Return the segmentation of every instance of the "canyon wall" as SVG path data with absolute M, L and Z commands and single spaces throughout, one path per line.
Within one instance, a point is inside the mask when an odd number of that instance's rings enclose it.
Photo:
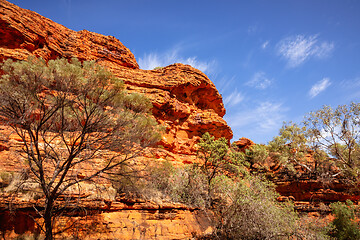
M 221 96 L 212 82 L 204 73 L 190 66 L 179 63 L 153 70 L 140 70 L 133 54 L 117 38 L 86 31 L 73 31 L 32 11 L 21 8 L 4 0 L 0 0 L 0 62 L 7 59 L 24 60 L 31 56 L 39 57 L 47 61 L 58 58 L 77 58 L 82 61 L 92 60 L 103 66 L 124 82 L 126 91 L 145 94 L 153 104 L 152 112 L 158 123 L 165 127 L 165 131 L 159 144 L 164 147 L 145 150 L 140 161 L 169 160 L 176 164 L 190 163 L 195 160 L 196 143 L 204 132 L 208 132 L 216 137 L 232 138 L 232 131 L 223 118 L 225 111 Z M 108 198 L 102 193 L 98 200 L 83 198 L 80 206 L 87 211 L 86 217 L 77 212 L 74 216 L 65 216 L 63 221 L 70 219 L 78 219 L 81 224 L 76 229 L 82 238 L 91 239 L 189 239 L 212 231 L 212 215 L 190 207 L 163 201 L 158 203 L 136 199 L 126 200 L 113 197 Z M 35 190 L 31 191 L 32 184 L 27 184 L 27 195 L 9 196 L 4 191 L 1 196 L 0 209 L 0 230 L 3 235 L 11 238 L 25 233 L 34 233 L 36 227 L 31 217 L 37 216 L 34 207 L 42 208 L 44 199 L 36 199 Z M 22 147 L 22 140 L 5 125 L 0 125 L 0 186 L 6 186 L 6 174 L 13 172 L 22 173 L 26 167 L 23 160 L 13 152 Z M 79 169 L 79 176 L 85 176 L 92 167 L 86 165 Z M 107 190 L 112 188 L 108 182 L 99 182 Z M 86 196 L 93 193 L 83 192 Z
M 25 60 L 30 56 L 40 57 L 47 61 L 61 57 L 70 59 L 75 57 L 82 61 L 93 60 L 106 68 L 125 83 L 125 91 L 141 93 L 147 96 L 153 104 L 152 112 L 158 123 L 165 127 L 165 131 L 159 144 L 164 147 L 145 151 L 140 161 L 167 160 L 180 165 L 195 161 L 196 145 L 202 134 L 208 132 L 217 138 L 224 137 L 230 141 L 232 137 L 232 131 L 223 118 L 225 111 L 221 96 L 212 82 L 204 73 L 190 66 L 178 63 L 152 70 L 140 70 L 133 53 L 115 38 L 87 31 L 73 31 L 34 12 L 20 8 L 4 0 L 0 0 L 0 62 L 7 59 Z M 126 199 L 115 197 L 108 198 L 103 196 L 95 200 L 83 198 L 82 205 L 89 213 L 85 217 L 79 213 L 73 216 L 65 216 L 63 221 L 70 219 L 78 219 L 81 224 L 76 228 L 82 238 L 93 239 L 103 238 L 112 239 L 190 239 L 195 236 L 210 233 L 214 227 L 213 215 L 184 205 L 163 202 L 159 203 L 137 199 Z M 279 201 L 290 199 L 295 201 L 295 207 L 302 211 L 318 211 L 320 202 L 342 201 L 348 199 L 359 201 L 360 191 L 349 192 L 343 183 L 335 182 L 328 184 L 309 178 L 293 180 L 279 177 L 275 182 L 277 191 L 283 196 Z M 33 206 L 43 207 L 43 199 L 36 200 L 28 196 L 22 196 L 13 198 L 3 193 L 0 197 L 0 232 L 9 237 L 14 237 L 20 234 L 33 232 L 36 228 L 30 216 L 36 216 Z M 27 167 L 20 158 L 12 152 L 22 146 L 21 140 L 6 126 L 0 124 L 0 172 L 20 172 Z M 254 144 L 251 140 L 243 138 L 234 143 L 243 152 Z M 269 163 L 270 172 L 276 176 L 280 176 L 277 164 Z M 85 166 L 77 171 L 85 176 L 92 166 Z M 0 187 L 6 184 L 3 176 L 0 175 Z M 110 185 L 106 181 L 100 183 L 104 186 Z
M 232 136 L 232 131 L 223 118 L 225 111 L 221 96 L 212 82 L 204 73 L 188 65 L 175 64 L 155 70 L 140 70 L 134 55 L 120 41 L 111 36 L 106 36 L 84 30 L 76 32 L 52 21 L 34 12 L 20 8 L 4 0 L 0 0 L 0 60 L 8 59 L 19 60 L 24 60 L 31 56 L 41 57 L 46 61 L 60 57 L 69 58 L 75 57 L 81 60 L 93 60 L 104 66 L 124 82 L 128 91 L 145 94 L 153 103 L 153 113 L 158 122 L 167 128 L 160 144 L 166 149 L 173 153 L 186 154 L 193 154 L 195 150 L 194 145 L 201 135 L 208 132 L 217 137 L 224 137 L 230 140 Z

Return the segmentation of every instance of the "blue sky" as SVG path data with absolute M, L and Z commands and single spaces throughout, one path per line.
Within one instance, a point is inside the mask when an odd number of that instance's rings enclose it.
M 151 69 L 157 66 L 164 66 L 177 62 L 189 64 L 205 72 L 214 83 L 222 95 L 227 112 L 225 119 L 232 128 L 235 140 L 241 137 L 247 137 L 258 143 L 266 143 L 275 136 L 284 121 L 300 122 L 306 113 L 319 109 L 324 105 L 335 106 L 360 101 L 360 1 L 354 0 L 255 0 L 251 1 L 185 0 L 181 1 L 169 0 L 134 0 L 130 1 L 116 0 L 51 0 L 34 0 L 30 1 L 9 0 L 19 6 L 32 10 L 61 24 L 76 31 L 84 29 L 102 34 L 115 36 L 133 52 L 141 68 Z

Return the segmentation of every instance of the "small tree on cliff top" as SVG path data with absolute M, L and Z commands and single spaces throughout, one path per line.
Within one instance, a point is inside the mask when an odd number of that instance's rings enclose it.
M 349 105 L 340 105 L 334 109 L 328 106 L 324 106 L 321 110 L 309 113 L 304 123 L 308 130 L 309 134 L 309 138 L 313 143 L 314 146 L 325 150 L 329 155 L 334 157 L 335 162 L 343 175 L 349 179 L 357 182 L 360 175 L 360 103 L 352 103 Z
M 108 72 L 93 62 L 81 62 L 75 59 L 69 63 L 67 59 L 51 60 L 46 64 L 44 60 L 30 59 L 26 61 L 14 62 L 10 60 L 5 61 L 0 67 L 4 73 L 1 77 L 0 88 L 0 116 L 16 133 L 22 140 L 23 146 L 20 152 L 35 179 L 40 185 L 46 201 L 44 210 L 39 212 L 44 220 L 44 225 L 39 226 L 45 233 L 47 239 L 53 239 L 54 219 L 59 210 L 56 200 L 73 186 L 101 175 L 109 173 L 124 174 L 119 170 L 128 164 L 128 160 L 135 157 L 143 147 L 151 145 L 159 139 L 156 123 L 150 116 L 151 103 L 143 97 L 136 94 L 126 95 L 122 89 L 122 83 Z M 80 180 L 77 176 L 82 163 L 87 163 L 93 166 L 93 170 Z
M 280 130 L 279 135 L 269 142 L 269 149 L 277 154 L 279 161 L 290 168 L 294 168 L 294 166 L 301 166 L 308 172 L 324 176 L 330 179 L 340 175 L 350 183 L 355 185 L 359 183 L 360 169 L 360 103 L 352 103 L 348 105 L 341 105 L 334 109 L 328 106 L 325 106 L 317 111 L 311 112 L 306 116 L 302 126 L 292 123 L 285 123 Z M 308 160 L 305 156 L 307 153 L 311 153 L 312 159 Z
M 310 172 L 313 171 L 312 167 L 308 165 L 305 156 L 306 153 L 309 148 L 308 144 L 308 140 L 306 137 L 306 128 L 300 126 L 295 123 L 290 122 L 288 123 L 284 123 L 279 132 L 279 136 L 274 137 L 274 139 L 269 142 L 269 147 L 270 151 L 275 152 L 279 155 L 276 156 L 280 162 L 293 171 L 295 171 L 293 166 L 300 166 Z

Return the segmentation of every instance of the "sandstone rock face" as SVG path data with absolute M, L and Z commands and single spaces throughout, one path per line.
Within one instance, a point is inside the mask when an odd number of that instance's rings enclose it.
M 22 9 L 4 0 L 0 0 L 0 59 L 12 58 L 13 59 L 25 59 L 30 55 L 41 57 L 46 60 L 54 59 L 58 57 L 63 57 L 70 58 L 75 57 L 81 60 L 96 60 L 100 59 L 104 61 L 113 62 L 131 68 L 138 68 L 138 65 L 133 55 L 120 41 L 113 37 L 109 36 L 105 36 L 84 30 L 77 32 L 73 31 L 42 16 L 29 10 Z
M 281 195 L 286 196 L 293 196 L 295 200 L 301 201 L 318 202 L 331 203 L 331 202 L 351 200 L 354 202 L 358 202 L 360 199 L 360 193 L 359 188 L 355 188 L 350 191 L 349 189 L 349 185 L 342 183 L 338 180 L 334 180 L 327 184 L 322 183 L 319 181 L 309 179 L 307 180 L 280 182 L 276 182 L 276 189 Z
M 153 71 L 140 70 L 132 53 L 118 40 L 110 36 L 105 36 L 84 30 L 77 32 L 69 29 L 29 10 L 22 9 L 4 0 L 0 0 L 0 60 L 5 59 L 23 60 L 30 56 L 40 57 L 46 60 L 54 59 L 58 57 L 70 58 L 75 57 L 81 60 L 94 60 L 107 68 L 124 81 L 129 92 L 136 92 L 145 94 L 153 103 L 153 113 L 158 122 L 165 127 L 166 131 L 160 144 L 173 153 L 190 154 L 195 153 L 195 144 L 201 135 L 208 132 L 217 137 L 224 137 L 230 140 L 232 136 L 232 131 L 223 118 L 225 111 L 221 97 L 214 85 L 204 73 L 187 65 L 176 64 Z
M 195 161 L 196 143 L 204 132 L 208 132 L 218 138 L 226 137 L 229 141 L 232 137 L 232 131 L 223 118 L 225 111 L 221 96 L 211 81 L 204 73 L 187 65 L 175 64 L 156 70 L 141 70 L 131 52 L 118 40 L 110 36 L 105 36 L 84 30 L 76 32 L 35 13 L 18 7 L 4 0 L 0 0 L 0 62 L 7 59 L 24 60 L 31 56 L 40 57 L 47 61 L 61 57 L 69 59 L 75 57 L 82 61 L 93 60 L 108 69 L 125 83 L 126 91 L 142 93 L 152 101 L 154 118 L 166 129 L 159 144 L 164 148 L 146 149 L 143 155 L 134 164 L 155 159 L 172 161 L 177 166 Z M 79 215 L 68 218 L 78 220 L 83 224 L 77 228 L 82 235 L 81 239 L 191 239 L 194 235 L 201 235 L 212 231 L 213 223 L 209 214 L 203 215 L 201 211 L 177 204 L 158 204 L 147 201 L 138 201 L 128 202 L 104 195 L 112 195 L 111 191 L 104 190 L 95 202 L 90 186 L 84 186 L 88 189 L 80 196 L 82 200 L 80 206 L 88 211 L 87 217 Z M 3 192 L 0 201 L 0 231 L 10 239 L 24 233 L 37 231 L 31 216 L 35 217 L 34 206 L 41 208 L 44 204 L 43 199 L 37 199 L 34 186 L 29 183 L 26 192 L 16 198 L 6 198 Z M 22 158 L 15 152 L 22 147 L 22 141 L 10 128 L 0 124 L 0 173 L 7 173 L 0 176 L 0 187 L 11 187 L 8 179 L 22 172 L 26 167 Z M 88 175 L 94 166 L 88 164 L 76 170 L 74 177 L 81 179 Z M 108 181 L 100 180 L 96 183 L 105 189 L 113 189 Z M 16 217 L 9 215 L 9 205 L 18 211 Z M 91 234 L 83 235 L 91 230 Z
M 75 225 L 60 236 L 65 239 L 76 235 L 80 239 L 121 239 L 125 240 L 138 239 L 190 239 L 213 231 L 213 216 L 209 213 L 194 209 L 192 209 L 180 204 L 164 204 L 160 205 L 153 202 L 136 199 L 129 201 L 125 199 L 117 199 L 114 201 L 85 201 L 82 206 L 86 208 L 86 212 L 78 211 L 62 217 L 57 223 L 66 226 Z M 32 210 L 34 206 L 39 207 L 43 206 L 43 199 L 27 201 L 26 202 L 3 195 L 0 199 L 0 234 L 7 239 L 13 239 L 20 235 L 26 234 L 30 235 L 39 230 L 31 217 L 36 217 L 36 212 Z M 17 211 L 12 213 L 7 210 L 10 202 Z
M 282 196 L 277 200 L 282 201 L 291 199 L 295 203 L 295 207 L 298 211 L 313 212 L 324 212 L 323 206 L 324 206 L 337 201 L 344 202 L 350 200 L 358 204 L 360 200 L 360 186 L 351 183 L 340 175 L 332 178 L 330 177 L 322 177 L 322 176 L 309 173 L 306 169 L 300 166 L 296 166 L 293 173 L 292 173 L 287 170 L 278 162 L 273 160 L 271 155 L 266 160 L 265 164 L 268 168 L 270 173 L 270 178 L 275 184 L 277 192 Z M 311 152 L 304 155 L 309 167 L 314 160 Z M 331 212 L 328 207 L 326 211 Z
M 202 134 L 209 132 L 217 138 L 221 137 L 225 137 L 230 140 L 232 137 L 232 131 L 223 118 L 225 111 L 221 97 L 214 85 L 207 77 L 204 73 L 187 65 L 179 64 L 174 64 L 158 70 L 148 71 L 131 69 L 116 65 L 106 65 L 114 74 L 125 82 L 129 92 L 139 92 L 145 94 L 153 103 L 153 113 L 160 124 L 166 128 L 165 133 L 160 144 L 172 152 L 178 153 L 189 154 L 194 153 L 195 150 L 194 145 Z
M 256 144 L 251 140 L 247 138 L 245 138 L 243 137 L 238 140 L 239 141 L 235 141 L 234 140 L 233 145 L 235 145 L 238 149 L 239 150 L 243 152 L 245 152 L 245 150 L 250 148 L 252 146 Z

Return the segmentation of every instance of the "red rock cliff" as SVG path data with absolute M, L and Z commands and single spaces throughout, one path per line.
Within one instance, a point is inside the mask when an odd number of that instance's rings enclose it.
M 158 70 L 141 70 L 138 65 L 132 53 L 116 38 L 90 32 L 85 30 L 77 32 L 69 29 L 29 10 L 22 9 L 4 0 L 0 0 L 0 62 L 6 59 L 24 60 L 31 56 L 41 57 L 47 61 L 58 57 L 71 58 L 75 57 L 81 60 L 93 60 L 106 67 L 124 82 L 127 91 L 145 94 L 153 102 L 153 113 L 158 122 L 167 128 L 160 143 L 165 149 L 158 149 L 155 154 L 151 152 L 148 157 L 164 158 L 181 162 L 191 162 L 194 158 L 195 144 L 203 133 L 208 132 L 217 137 L 225 137 L 230 140 L 233 132 L 223 119 L 225 112 L 221 96 L 214 85 L 204 73 L 187 65 L 179 64 L 174 64 Z M 99 200 L 101 204 L 85 199 L 82 206 L 90 211 L 97 211 L 87 216 L 90 220 L 89 224 L 95 226 L 94 221 L 99 219 L 104 229 L 94 229 L 95 233 L 107 238 L 136 239 L 190 239 L 195 234 L 202 234 L 212 230 L 211 215 L 202 215 L 201 211 L 184 206 L 168 203 L 157 204 L 147 201 L 129 203 L 117 198 L 105 202 L 103 195 Z M 36 205 L 40 207 L 44 205 L 43 199 L 35 200 L 27 200 L 21 196 L 11 200 L 14 207 L 18 213 L 16 221 L 10 222 L 8 214 L 9 199 L 3 193 L 0 197 L 0 232 L 6 232 L 10 237 L 14 237 L 25 232 L 34 230 L 34 222 L 22 219 L 21 215 L 28 217 L 35 213 L 32 206 Z M 0 171 L 9 172 L 19 172 L 26 166 L 12 153 L 12 149 L 21 148 L 21 141 L 5 126 L 0 126 Z M 83 166 L 80 173 L 85 175 L 91 170 L 91 166 Z M 110 188 L 108 183 L 101 182 L 103 187 Z M 0 177 L 0 186 L 6 184 Z M 84 224 L 84 232 L 89 231 L 88 227 Z M 9 136 L 8 140 L 2 139 L 4 135 Z
M 94 60 L 106 67 L 126 83 L 127 91 L 143 93 L 150 98 L 154 106 L 153 113 L 159 123 L 166 127 L 166 131 L 161 142 L 164 147 L 174 153 L 190 154 L 194 153 L 194 145 L 203 133 L 209 132 L 216 137 L 225 137 L 230 140 L 233 132 L 223 119 L 225 112 L 221 96 L 214 85 L 204 73 L 187 65 L 179 64 L 170 65 L 159 70 L 140 70 L 132 53 L 118 40 L 111 36 L 105 36 L 84 30 L 78 32 L 71 30 L 44 17 L 34 12 L 20 8 L 4 0 L 0 0 L 0 60 L 6 59 L 23 60 L 32 55 L 48 60 L 60 57 L 70 58 L 75 57 L 81 60 Z

